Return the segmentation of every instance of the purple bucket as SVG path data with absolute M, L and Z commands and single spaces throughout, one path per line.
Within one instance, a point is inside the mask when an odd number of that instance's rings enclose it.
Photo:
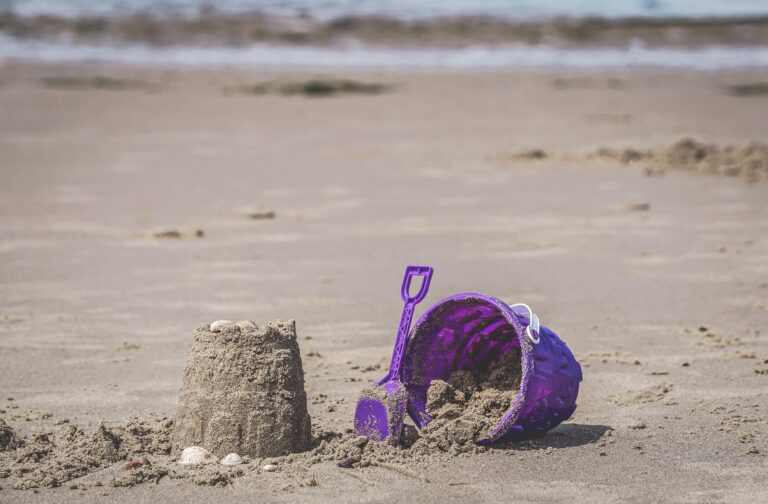
M 445 298 L 426 311 L 413 328 L 403 360 L 400 378 L 409 392 L 408 412 L 418 427 L 422 428 L 431 421 L 425 407 L 427 391 L 433 379 L 448 380 L 453 371 L 466 370 L 474 373 L 486 369 L 512 349 L 520 349 L 522 374 L 519 390 L 511 407 L 498 424 L 476 443 L 484 445 L 548 431 L 570 417 L 576 408 L 576 400 L 582 375 L 581 368 L 570 350 L 554 332 L 542 325 L 536 334 L 532 334 L 529 328 L 535 315 L 527 307 L 529 317 L 496 298 L 478 293 L 462 293 Z

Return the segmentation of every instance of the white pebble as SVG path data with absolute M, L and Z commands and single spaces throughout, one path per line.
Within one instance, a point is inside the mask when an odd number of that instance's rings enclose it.
M 262 471 L 267 472 L 274 472 L 277 470 L 278 466 L 274 464 L 267 464 L 261 467 Z
M 210 325 L 210 331 L 213 332 L 220 332 L 223 328 L 234 325 L 233 321 L 227 320 L 219 320 L 212 322 Z
M 243 463 L 242 457 L 236 453 L 229 453 L 220 460 L 220 464 L 227 466 L 233 466 L 238 465 Z
M 179 465 L 190 466 L 203 465 L 216 462 L 216 457 L 206 449 L 198 446 L 191 446 L 184 449 L 181 454 L 179 461 Z

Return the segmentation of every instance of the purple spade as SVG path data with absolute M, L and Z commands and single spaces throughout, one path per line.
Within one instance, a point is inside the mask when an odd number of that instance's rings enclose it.
M 354 426 L 356 434 L 364 436 L 376 441 L 386 441 L 395 445 L 399 442 L 408 405 L 408 395 L 405 385 L 400 381 L 401 367 L 409 337 L 412 318 L 415 307 L 427 295 L 433 271 L 429 266 L 411 266 L 406 268 L 400 294 L 405 303 L 400 322 L 396 341 L 388 374 L 378 382 L 377 386 L 362 394 L 357 403 Z M 411 279 L 416 276 L 423 276 L 423 281 L 416 296 L 410 296 Z

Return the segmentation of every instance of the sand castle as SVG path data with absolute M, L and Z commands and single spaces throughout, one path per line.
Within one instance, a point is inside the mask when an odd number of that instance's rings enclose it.
M 295 321 L 275 320 L 260 328 L 251 321 L 232 322 L 220 321 L 200 327 L 195 331 L 193 347 L 188 357 L 173 435 L 173 453 L 178 456 L 185 447 L 202 446 L 220 458 L 232 453 L 252 457 L 272 457 L 307 450 L 311 442 L 311 425 L 304 388 L 304 375 L 296 336 Z

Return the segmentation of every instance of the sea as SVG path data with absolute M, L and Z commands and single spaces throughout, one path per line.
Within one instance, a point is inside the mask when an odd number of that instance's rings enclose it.
M 267 14 L 282 15 L 306 14 L 324 20 L 348 16 L 383 16 L 404 19 L 420 19 L 447 16 L 485 16 L 520 19 L 544 19 L 558 17 L 600 17 L 612 19 L 626 17 L 723 17 L 768 15 L 768 1 L 764 0 L 219 0 L 214 2 L 210 0 L 0 0 L 0 11 L 13 12 L 22 16 L 57 15 L 75 18 L 94 15 L 111 16 L 145 13 L 160 15 L 197 15 L 212 8 L 227 13 L 263 12 Z
M 0 61 L 23 60 L 61 62 L 108 62 L 145 65 L 272 66 L 377 68 L 381 67 L 492 68 L 521 67 L 624 67 L 650 66 L 714 70 L 726 68 L 768 67 L 768 45 L 765 37 L 736 44 L 711 42 L 670 46 L 633 41 L 617 46 L 566 46 L 544 42 L 533 44 L 488 44 L 482 42 L 452 46 L 392 46 L 346 41 L 342 44 L 317 44 L 258 40 L 243 44 L 158 44 L 135 40 L 88 40 L 60 33 L 55 36 L 30 36 L 20 28 L 62 19 L 74 24 L 97 18 L 114 19 L 145 15 L 156 19 L 201 19 L 211 16 L 265 15 L 282 18 L 313 19 L 320 23 L 343 19 L 385 18 L 408 22 L 449 18 L 492 18 L 518 23 L 558 20 L 600 19 L 614 22 L 624 20 L 764 20 L 763 33 L 768 33 L 768 0 L 221 0 L 214 2 L 210 0 L 0 0 Z

